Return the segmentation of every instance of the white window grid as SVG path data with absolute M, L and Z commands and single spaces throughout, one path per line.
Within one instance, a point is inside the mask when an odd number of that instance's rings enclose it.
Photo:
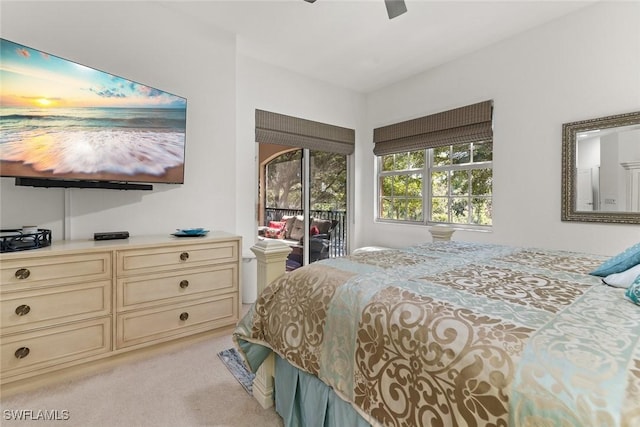
M 493 225 L 482 225 L 470 223 L 452 223 L 450 204 L 447 210 L 449 218 L 447 222 L 430 221 L 431 213 L 432 187 L 431 172 L 445 172 L 452 173 L 456 171 L 466 171 L 471 175 L 471 170 L 493 169 L 493 161 L 473 162 L 472 156 L 469 163 L 434 166 L 433 149 L 425 149 L 425 162 L 424 167 L 385 171 L 382 170 L 382 161 L 384 156 L 377 156 L 378 177 L 377 182 L 377 193 L 376 220 L 380 222 L 425 225 L 446 224 L 465 229 L 478 229 L 483 230 L 490 229 Z M 398 219 L 382 218 L 380 214 L 382 197 L 380 189 L 381 181 L 384 177 L 395 176 L 411 176 L 420 174 L 422 178 L 422 219 L 418 221 L 406 219 Z M 469 209 L 469 218 L 473 218 L 473 199 L 493 200 L 493 191 L 487 195 L 472 195 L 471 187 L 465 196 L 452 195 L 451 182 L 449 178 L 447 195 L 449 202 L 454 198 L 467 198 Z M 405 200 L 415 198 L 404 195 L 392 195 L 385 197 L 394 200 Z M 468 181 L 471 182 L 471 176 Z M 473 148 L 471 152 L 473 156 Z

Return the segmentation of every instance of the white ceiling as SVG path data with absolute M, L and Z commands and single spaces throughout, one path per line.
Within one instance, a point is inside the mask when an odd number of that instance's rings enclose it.
M 462 1 L 406 0 L 408 12 L 389 21 L 383 0 L 317 0 L 314 4 L 300 0 L 215 0 L 185 1 L 175 0 L 160 3 L 175 12 L 237 35 L 237 50 L 241 54 L 324 81 L 365 93 L 375 90 L 543 24 L 588 5 L 595 0 L 573 1 L 555 1 L 547 0 L 531 1 L 513 0 L 491 1 L 476 0 Z

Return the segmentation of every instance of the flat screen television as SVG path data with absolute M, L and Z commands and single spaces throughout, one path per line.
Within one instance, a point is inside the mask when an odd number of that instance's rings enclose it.
M 176 95 L 0 38 L 0 176 L 15 177 L 18 185 L 45 184 L 34 186 L 123 188 L 103 185 L 109 183 L 165 183 L 180 184 L 184 182 L 187 99 Z M 138 188 L 150 189 L 151 185 Z

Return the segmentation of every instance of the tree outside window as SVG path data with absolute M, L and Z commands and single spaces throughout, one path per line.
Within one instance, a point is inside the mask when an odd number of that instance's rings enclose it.
M 480 227 L 492 226 L 492 142 L 462 144 L 404 153 L 379 156 L 379 219 L 384 220 L 418 223 L 439 223 Z
M 347 201 L 347 168 L 345 155 L 319 151 L 310 151 L 311 178 L 310 187 L 310 209 L 323 211 L 338 210 L 346 211 Z M 266 208 L 295 209 L 302 210 L 302 150 L 293 150 L 281 154 L 269 162 L 266 166 Z

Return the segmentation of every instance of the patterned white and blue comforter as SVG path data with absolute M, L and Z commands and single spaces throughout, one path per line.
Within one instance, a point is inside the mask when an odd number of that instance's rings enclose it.
M 270 348 L 293 365 L 320 378 L 375 426 L 504 426 L 520 427 L 569 426 L 602 426 L 640 427 L 640 308 L 624 299 L 624 290 L 604 286 L 598 278 L 586 274 L 604 261 L 604 257 L 577 253 L 460 242 L 434 242 L 404 249 L 377 251 L 322 261 L 288 273 L 268 286 L 234 332 L 234 337 L 245 351 L 249 342 Z M 247 350 L 244 354 L 254 370 L 261 363 Z

